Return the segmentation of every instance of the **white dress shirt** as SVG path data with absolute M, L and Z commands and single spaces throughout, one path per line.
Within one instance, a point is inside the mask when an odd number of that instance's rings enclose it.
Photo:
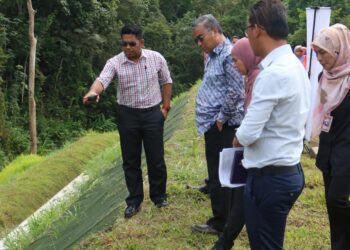
M 252 100 L 248 108 L 246 115 L 237 131 L 236 136 L 238 140 L 244 147 L 244 160 L 242 161 L 244 168 L 261 168 L 268 165 L 290 166 L 298 163 L 303 149 L 303 139 L 305 131 L 305 125 L 310 105 L 311 86 L 307 74 L 303 66 L 292 51 L 290 45 L 284 45 L 275 49 L 267 55 L 260 64 L 261 71 L 254 84 L 252 96 Z

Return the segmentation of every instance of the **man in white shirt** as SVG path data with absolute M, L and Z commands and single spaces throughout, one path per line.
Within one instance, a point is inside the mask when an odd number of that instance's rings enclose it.
M 248 38 L 255 54 L 263 58 L 260 64 L 261 71 L 255 82 L 251 103 L 233 142 L 234 146 L 244 146 L 244 156 L 243 165 L 248 171 L 247 183 L 244 196 L 244 209 L 246 223 L 251 249 L 283 249 L 284 234 L 288 213 L 304 188 L 304 177 L 300 162 L 300 158 L 303 148 L 304 129 L 310 104 L 310 83 L 303 66 L 295 56 L 291 48 L 287 43 L 288 29 L 286 11 L 280 0 L 262 0 L 255 4 L 250 11 L 249 22 L 247 29 Z

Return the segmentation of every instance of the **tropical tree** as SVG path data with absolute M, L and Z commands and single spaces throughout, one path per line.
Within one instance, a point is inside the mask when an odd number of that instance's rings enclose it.
M 37 138 L 36 115 L 36 107 L 34 94 L 35 88 L 35 70 L 36 52 L 36 48 L 37 40 L 35 36 L 34 30 L 35 22 L 35 15 L 36 11 L 33 8 L 31 0 L 27 0 L 28 13 L 29 17 L 29 33 L 30 48 L 29 65 L 29 72 L 28 95 L 29 101 L 28 99 L 29 107 L 29 128 L 31 141 L 30 146 L 30 151 L 33 155 L 37 153 Z

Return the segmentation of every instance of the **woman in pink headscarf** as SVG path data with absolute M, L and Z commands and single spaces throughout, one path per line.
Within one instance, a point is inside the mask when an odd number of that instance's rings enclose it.
M 320 135 L 319 149 L 316 161 L 316 165 L 323 173 L 326 202 L 330 225 L 331 241 L 331 249 L 350 249 L 350 205 L 349 201 L 350 191 L 350 96 L 349 92 L 350 86 L 350 32 L 348 28 L 340 23 L 333 26 L 323 29 L 312 43 L 312 48 L 317 53 L 317 58 L 323 67 L 323 71 L 319 81 L 319 85 L 317 93 L 315 107 L 313 115 L 313 136 Z
M 255 56 L 250 45 L 248 38 L 244 37 L 236 42 L 232 50 L 232 56 L 236 66 L 242 75 L 246 76 L 245 89 L 245 97 L 244 106 L 246 110 L 251 100 L 252 96 L 252 91 L 254 82 L 256 78 L 260 71 L 258 65 L 262 58 Z

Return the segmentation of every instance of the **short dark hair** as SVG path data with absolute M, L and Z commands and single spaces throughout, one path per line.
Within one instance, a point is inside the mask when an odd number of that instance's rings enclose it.
M 288 26 L 286 10 L 283 4 L 280 0 L 261 0 L 252 7 L 250 11 L 249 22 L 251 26 L 255 24 L 265 29 L 265 30 L 269 36 L 275 39 L 287 39 L 289 30 Z
M 126 34 L 131 34 L 136 36 L 136 38 L 141 39 L 143 39 L 143 32 L 140 26 L 133 24 L 127 24 L 129 25 L 125 25 L 121 30 L 120 35 L 122 36 Z

